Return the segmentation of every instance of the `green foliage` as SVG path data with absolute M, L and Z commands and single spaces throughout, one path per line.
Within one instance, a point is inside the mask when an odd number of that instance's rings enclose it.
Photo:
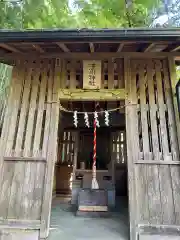
M 16 29 L 20 29 L 25 28 L 23 29 L 52 28 L 60 28 L 69 26 L 69 27 L 73 26 L 74 21 L 71 15 L 71 10 L 69 9 L 68 0 L 25 0 L 18 2 L 11 2 L 6 0 L 6 2 L 0 2 L 0 28 L 4 28 L 9 29 L 13 28 Z
M 41 0 L 32 0 L 28 1 L 25 1 L 23 12 L 24 20 L 24 28 L 60 28 L 64 27 L 71 26 L 73 22 L 72 18 L 70 16 L 70 10 L 68 6 L 68 1 L 66 0 L 45 0 L 47 1 Z M 36 8 L 34 8 L 34 5 L 36 5 Z
M 79 18 L 85 27 L 103 27 L 107 28 L 114 27 L 137 27 L 148 26 L 152 20 L 151 13 L 154 8 L 158 6 L 159 0 L 154 1 L 148 0 L 147 1 L 141 0 L 135 0 L 130 3 L 126 0 L 90 0 L 86 1 L 80 0 L 76 0 L 75 3 L 76 8 L 79 9 L 78 14 Z
M 19 0 L 19 2 L 5 1 L 0 1 L 0 28 L 28 29 L 41 28 L 62 28 L 67 27 L 71 28 L 94 27 L 92 28 L 132 27 L 148 26 L 152 20 L 151 13 L 154 8 L 158 6 L 160 0 L 133 0 L 128 4 L 129 0 L 74 0 L 74 12 L 69 6 L 69 0 Z
M 21 12 L 22 5 L 20 3 L 14 2 L 5 2 L 1 1 L 0 4 L 0 28 L 4 28 L 9 29 L 13 28 L 18 29 L 22 27 L 22 10 Z

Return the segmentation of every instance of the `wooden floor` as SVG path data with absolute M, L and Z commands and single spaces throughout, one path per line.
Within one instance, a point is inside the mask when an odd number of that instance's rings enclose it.
M 92 218 L 76 217 L 73 212 L 71 206 L 68 202 L 68 199 L 64 200 L 63 198 L 57 198 L 53 200 L 52 208 L 51 223 L 50 235 L 48 240 L 57 240 L 61 239 L 66 240 L 86 240 L 84 239 L 93 240 L 128 240 L 128 233 L 129 231 L 127 202 L 126 199 L 119 199 L 118 204 L 116 211 L 112 212 L 112 216 L 109 218 L 100 219 L 96 218 Z

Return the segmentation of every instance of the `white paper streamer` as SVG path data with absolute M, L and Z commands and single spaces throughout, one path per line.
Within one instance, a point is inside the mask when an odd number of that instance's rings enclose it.
M 73 115 L 74 121 L 74 125 L 77 129 L 78 122 L 77 115 L 77 111 L 74 111 L 74 117 Z
M 99 121 L 98 118 L 98 114 L 95 110 L 94 114 L 94 118 L 96 122 L 96 126 L 99 127 L 100 127 Z
M 89 118 L 87 112 L 85 112 L 84 115 L 85 125 L 89 128 L 90 127 L 89 122 Z
M 109 113 L 106 109 L 105 111 L 105 125 L 108 126 L 109 126 Z

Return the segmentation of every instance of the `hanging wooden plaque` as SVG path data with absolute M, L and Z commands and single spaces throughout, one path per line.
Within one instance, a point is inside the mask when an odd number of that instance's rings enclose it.
M 83 88 L 86 89 L 100 89 L 101 87 L 101 61 L 97 61 L 93 60 L 92 61 L 88 60 L 84 60 L 83 63 Z

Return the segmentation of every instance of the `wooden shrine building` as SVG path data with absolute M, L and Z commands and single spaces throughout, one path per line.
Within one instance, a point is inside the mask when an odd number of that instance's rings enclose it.
M 180 29 L 162 29 L 110 29 L 90 30 L 86 29 L 78 30 L 60 30 L 0 31 L 0 62 L 13 66 L 11 84 L 0 133 L 0 239 L 7 240 L 11 234 L 13 240 L 46 239 L 49 233 L 51 206 L 53 191 L 55 184 L 59 192 L 67 191 L 67 175 L 72 173 L 72 203 L 77 201 L 78 189 L 80 185 L 79 174 L 88 180 L 91 173 L 90 168 L 86 168 L 89 151 L 91 144 L 91 134 L 84 130 L 84 121 L 83 116 L 79 118 L 77 129 L 73 124 L 73 115 L 67 111 L 92 112 L 97 101 L 101 109 L 117 109 L 110 121 L 109 127 L 104 130 L 104 121 L 100 123 L 102 127 L 101 138 L 98 151 L 103 159 L 109 158 L 109 167 L 99 170 L 99 180 L 101 177 L 103 189 L 107 187 L 105 178 L 108 173 L 111 178 L 111 185 L 109 189 L 109 200 L 113 204 L 114 185 L 117 191 L 122 191 L 122 180 L 117 180 L 115 175 L 115 163 L 122 163 L 119 172 L 123 173 L 123 166 L 127 167 L 128 173 L 127 184 L 128 188 L 130 235 L 130 240 L 161 240 L 168 236 L 175 240 L 180 238 L 180 160 L 179 156 L 180 138 L 180 123 L 176 90 L 177 81 L 175 64 L 180 60 Z M 89 83 L 89 69 L 93 64 L 95 71 L 95 82 L 93 86 Z M 54 172 L 64 179 L 54 181 Z M 24 233 L 24 229 L 28 230 L 30 235 Z

